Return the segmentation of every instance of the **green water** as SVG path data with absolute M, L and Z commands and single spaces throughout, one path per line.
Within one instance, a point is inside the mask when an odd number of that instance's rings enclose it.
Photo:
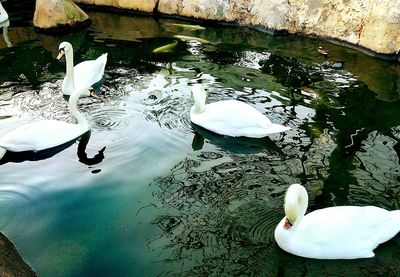
M 10 11 L 9 38 L 12 48 L 0 36 L 0 135 L 25 122 L 44 118 L 70 120 L 60 89 L 66 65 L 55 60 L 59 42 L 66 40 L 74 44 L 75 63 L 107 53 L 106 79 L 101 91 L 104 102 L 82 99 L 80 107 L 92 126 L 87 146 L 75 143 L 59 152 L 34 160 L 12 159 L 0 166 L 0 230 L 13 241 L 24 258 L 40 276 L 359 276 L 363 275 L 400 276 L 400 246 L 399 235 L 376 250 L 377 258 L 348 261 L 319 261 L 293 256 L 279 249 L 273 238 L 275 226 L 283 216 L 283 197 L 288 186 L 295 182 L 305 184 L 310 196 L 309 211 L 333 205 L 375 205 L 389 209 L 400 209 L 400 160 L 399 64 L 370 57 L 356 51 L 312 39 L 296 37 L 276 37 L 246 28 L 204 25 L 206 30 L 189 30 L 169 23 L 190 23 L 177 20 L 89 11 L 93 23 L 90 28 L 77 33 L 59 37 L 35 34 L 31 23 L 32 10 L 16 5 Z M 275 122 L 292 127 L 289 132 L 262 139 L 235 139 L 222 137 L 190 125 L 189 114 L 192 103 L 190 85 L 200 81 L 208 87 L 209 102 L 225 99 L 239 99 L 252 105 Z M 153 49 L 177 42 L 171 53 L 152 53 Z M 175 35 L 200 37 L 211 42 L 181 41 Z M 316 50 L 321 44 L 331 52 L 328 58 L 321 57 Z M 333 69 L 324 62 L 344 61 L 343 69 Z

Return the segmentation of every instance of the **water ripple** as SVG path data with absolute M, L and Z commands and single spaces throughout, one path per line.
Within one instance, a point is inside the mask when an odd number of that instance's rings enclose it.
M 0 229 L 4 230 L 5 229 L 9 230 L 18 229 L 21 222 L 29 222 L 30 215 L 35 212 L 32 206 L 35 200 L 42 192 L 36 187 L 32 186 L 25 186 L 22 184 L 11 184 L 7 185 L 0 185 L 0 200 L 1 220 Z M 26 212 L 22 213 L 15 213 L 15 211 L 21 209 L 21 207 L 25 207 Z

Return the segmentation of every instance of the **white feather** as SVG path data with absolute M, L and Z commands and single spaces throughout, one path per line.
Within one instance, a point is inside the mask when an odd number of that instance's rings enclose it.
M 304 216 L 307 206 L 307 193 L 303 186 L 296 184 L 290 186 L 285 197 L 285 211 L 286 217 L 282 219 L 275 229 L 275 238 L 279 246 L 284 250 L 295 255 L 309 258 L 322 259 L 346 259 L 369 258 L 374 256 L 373 250 L 380 244 L 394 237 L 400 230 L 400 210 L 390 211 L 374 206 L 344 206 L 332 207 L 316 210 Z M 288 228 L 287 221 L 290 217 L 290 221 L 293 225 Z
M 272 123 L 267 117 L 253 107 L 243 102 L 235 100 L 224 100 L 208 104 L 205 104 L 205 93 L 198 83 L 192 87 L 193 96 L 195 103 L 190 112 L 190 118 L 193 123 L 218 134 L 236 137 L 241 137 L 259 138 L 267 136 L 269 134 L 283 132 L 288 130 L 291 128 Z

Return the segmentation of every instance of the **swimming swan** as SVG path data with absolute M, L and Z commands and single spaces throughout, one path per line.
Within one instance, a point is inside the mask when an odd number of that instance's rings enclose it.
M 374 257 L 374 249 L 380 244 L 387 241 L 396 235 L 400 230 L 400 210 L 390 211 L 374 206 L 340 206 L 321 209 L 312 212 L 304 216 L 308 203 L 308 195 L 304 187 L 299 184 L 293 184 L 287 190 L 284 204 L 285 216 L 276 227 L 275 232 L 275 239 L 280 248 L 292 254 L 308 258 L 323 259 L 353 259 Z
M 77 107 L 77 103 L 80 96 L 91 96 L 98 98 L 92 89 L 84 88 L 74 92 L 69 99 L 68 105 L 70 111 L 77 121 L 77 124 L 69 123 L 56 120 L 41 120 L 34 122 L 25 124 L 0 137 L 0 160 L 7 151 L 15 152 L 32 151 L 39 151 L 52 148 L 66 143 L 76 139 L 89 130 L 89 124 Z
M 95 84 L 100 81 L 103 77 L 106 63 L 107 63 L 107 53 L 103 54 L 95 60 L 84 61 L 74 66 L 73 57 L 73 49 L 72 45 L 68 42 L 62 42 L 59 46 L 59 53 L 56 60 L 60 60 L 65 54 L 66 60 L 66 75 L 63 81 L 62 86 L 62 90 L 64 95 L 71 95 L 75 89 L 80 89 L 85 87 L 89 87 Z
M 218 134 L 236 137 L 242 137 L 259 138 L 267 136 L 269 134 L 283 132 L 288 130 L 291 128 L 272 123 L 267 117 L 253 107 L 243 102 L 235 100 L 224 100 L 212 103 L 206 105 L 206 93 L 199 83 L 192 86 L 192 92 L 194 99 L 194 104 L 190 111 L 190 118 L 193 123 L 213 132 Z
M 0 23 L 8 20 L 9 18 L 9 17 L 6 11 L 2 5 L 0 1 Z

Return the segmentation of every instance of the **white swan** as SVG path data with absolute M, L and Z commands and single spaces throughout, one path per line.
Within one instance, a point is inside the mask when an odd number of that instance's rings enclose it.
M 190 111 L 190 118 L 193 123 L 213 132 L 223 135 L 235 137 L 242 137 L 259 138 L 267 136 L 269 134 L 283 132 L 288 130 L 291 128 L 272 123 L 267 117 L 253 107 L 243 102 L 235 100 L 224 100 L 212 103 L 206 105 L 206 93 L 200 84 L 194 84 L 192 87 L 192 92 L 194 99 L 194 104 Z
M 0 1 L 0 23 L 8 20 L 9 18 L 9 17 L 6 11 L 2 5 Z
M 380 244 L 394 237 L 400 230 L 400 210 L 390 211 L 374 206 L 340 206 L 321 209 L 312 212 L 304 216 L 308 203 L 308 195 L 304 187 L 298 184 L 293 184 L 288 189 L 285 196 L 284 208 L 286 216 L 280 221 L 275 230 L 275 239 L 279 246 L 284 250 L 295 255 L 309 258 L 322 259 L 348 259 L 367 258 L 374 257 L 374 249 Z
M 77 103 L 80 96 L 91 96 L 98 98 L 92 89 L 84 88 L 83 89 L 77 90 L 70 96 L 68 104 L 70 111 L 77 121 L 77 124 L 54 120 L 41 120 L 34 122 L 25 124 L 0 137 L 0 160 L 7 150 L 13 152 L 34 151 L 39 151 L 59 146 L 76 139 L 89 130 L 89 124 L 77 107 Z
M 106 53 L 100 56 L 95 60 L 84 61 L 74 66 L 73 55 L 73 49 L 72 45 L 68 42 L 62 42 L 59 46 L 59 53 L 56 59 L 60 60 L 65 54 L 66 60 L 66 75 L 63 81 L 62 86 L 62 90 L 64 95 L 71 95 L 76 89 L 80 90 L 79 89 L 92 86 L 100 81 L 103 77 L 108 54 Z

